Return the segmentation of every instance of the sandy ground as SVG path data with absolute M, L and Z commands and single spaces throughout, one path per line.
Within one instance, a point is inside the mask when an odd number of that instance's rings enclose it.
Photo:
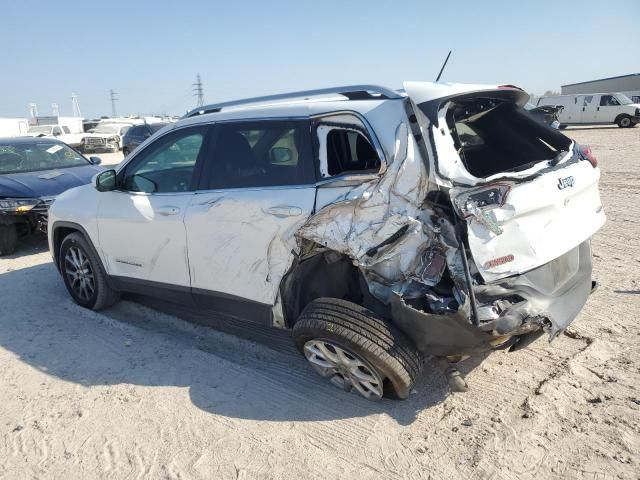
M 639 367 L 640 319 L 640 128 L 623 130 L 615 128 L 567 129 L 569 135 L 592 146 L 602 166 L 602 192 L 609 223 L 594 237 L 595 274 L 601 285 L 569 332 L 550 345 L 544 339 L 517 353 L 496 352 L 483 359 L 469 359 L 463 366 L 471 391 L 451 395 L 442 375 L 430 361 L 413 395 L 406 401 L 367 402 L 323 383 L 311 371 L 283 334 L 256 332 L 258 343 L 192 324 L 128 300 L 101 314 L 84 310 L 72 304 L 42 242 L 30 241 L 11 257 L 0 259 L 0 479 L 46 478 L 297 479 L 305 478 L 412 479 L 583 479 L 640 479 L 640 371 Z M 119 160 L 105 157 L 105 165 Z

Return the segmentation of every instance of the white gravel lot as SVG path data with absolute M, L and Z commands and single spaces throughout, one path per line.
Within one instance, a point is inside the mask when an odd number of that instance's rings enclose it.
M 471 391 L 452 395 L 442 375 L 429 361 L 414 394 L 406 401 L 368 402 L 321 382 L 282 335 L 265 336 L 271 347 L 191 324 L 129 300 L 99 314 L 73 305 L 50 259 L 44 240 L 30 239 L 12 256 L 0 259 L 0 479 L 60 478 L 281 479 L 319 478 L 396 479 L 638 479 L 640 470 L 640 241 L 640 129 L 610 128 L 567 129 L 566 134 L 591 145 L 603 169 L 601 186 L 608 222 L 593 240 L 595 277 L 602 283 L 569 331 L 550 345 L 543 339 L 516 353 L 496 352 L 484 358 L 471 358 L 462 365 Z M 119 162 L 118 155 L 101 155 L 105 165 Z

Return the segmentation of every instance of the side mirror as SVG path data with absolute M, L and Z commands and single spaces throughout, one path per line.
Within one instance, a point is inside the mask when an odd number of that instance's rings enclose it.
M 113 191 L 116 187 L 116 171 L 112 169 L 111 170 L 107 170 L 100 173 L 95 177 L 95 188 L 100 192 Z
M 284 147 L 276 147 L 272 148 L 270 152 L 271 162 L 275 164 L 286 164 L 292 161 L 293 157 L 293 153 L 292 153 L 291 149 Z
M 90 162 L 94 165 L 100 165 L 102 162 L 101 158 L 97 156 L 90 156 L 89 158 Z

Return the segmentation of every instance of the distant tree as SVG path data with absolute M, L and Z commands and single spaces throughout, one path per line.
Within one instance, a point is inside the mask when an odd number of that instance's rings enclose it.
M 560 93 L 559 92 L 555 92 L 550 90 L 548 90 L 542 95 L 547 96 L 553 96 L 560 95 Z

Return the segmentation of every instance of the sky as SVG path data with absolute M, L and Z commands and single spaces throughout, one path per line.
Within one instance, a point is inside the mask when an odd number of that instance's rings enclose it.
M 403 80 L 434 80 L 449 49 L 454 50 L 441 80 L 455 82 L 514 84 L 539 95 L 548 90 L 559 91 L 562 84 L 640 72 L 640 0 L 539 0 L 533 1 L 464 0 L 418 1 L 302 0 L 232 1 L 198 0 L 18 1 L 2 0 L 0 39 L 0 117 L 28 117 L 29 103 L 37 103 L 40 115 L 52 114 L 51 103 L 58 103 L 61 115 L 72 115 L 71 93 L 77 93 L 83 117 L 111 114 L 110 89 L 117 91 L 117 114 L 181 114 L 196 105 L 192 90 L 198 72 L 202 76 L 206 103 L 298 90 L 365 83 L 401 88 Z

